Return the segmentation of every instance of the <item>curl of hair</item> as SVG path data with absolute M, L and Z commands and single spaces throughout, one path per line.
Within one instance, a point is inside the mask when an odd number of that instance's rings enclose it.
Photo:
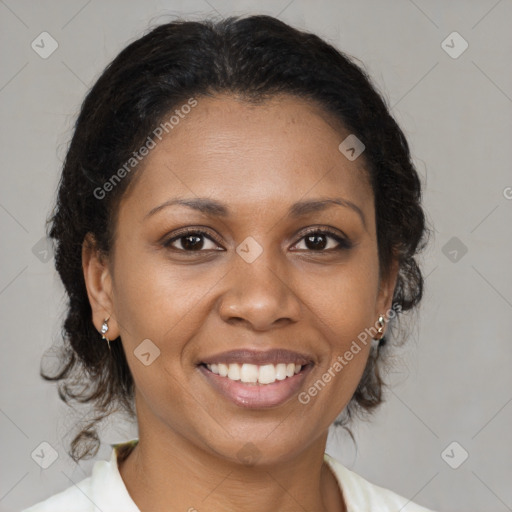
M 317 104 L 348 133 L 353 133 L 365 144 L 364 163 L 374 193 L 380 272 L 385 275 L 395 257 L 399 262 L 399 272 L 393 300 L 403 312 L 415 307 L 421 299 L 423 288 L 422 274 L 414 258 L 423 245 L 427 230 L 421 204 L 421 184 L 411 159 L 407 141 L 367 74 L 346 55 L 315 35 L 295 29 L 272 17 L 257 15 L 199 22 L 178 20 L 158 26 L 126 47 L 106 68 L 84 99 L 62 169 L 55 207 L 48 221 L 50 238 L 54 241 L 55 265 L 67 293 L 68 301 L 62 335 L 64 342 L 59 357 L 60 367 L 55 375 L 40 374 L 46 380 L 57 381 L 61 400 L 93 404 L 94 418 L 72 439 L 70 456 L 76 461 L 94 456 L 100 446 L 96 424 L 120 408 L 134 418 L 134 384 L 120 340 L 111 340 L 112 353 L 94 327 L 82 269 L 82 244 L 88 242 L 88 234 L 98 250 L 107 256 L 114 243 L 116 216 L 120 199 L 139 171 L 135 168 L 100 200 L 96 194 L 142 145 L 166 115 L 192 98 L 228 94 L 256 104 L 279 94 L 294 95 Z M 380 349 L 386 349 L 387 334 L 371 353 L 361 381 L 345 412 L 347 418 L 337 420 L 337 424 L 344 424 L 356 410 L 367 413 L 381 403 L 383 382 L 380 375 Z

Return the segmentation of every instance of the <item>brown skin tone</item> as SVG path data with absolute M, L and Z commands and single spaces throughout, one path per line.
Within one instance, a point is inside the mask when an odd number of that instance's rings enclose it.
M 199 511 L 341 511 L 346 510 L 338 484 L 323 460 L 329 426 L 350 401 L 366 365 L 369 343 L 305 406 L 295 396 L 280 406 L 263 409 L 243 409 L 215 392 L 196 366 L 206 356 L 238 348 L 266 349 L 285 348 L 310 354 L 315 364 L 300 391 L 309 389 L 362 332 L 390 309 L 398 266 L 380 280 L 373 195 L 363 167 L 363 156 L 352 162 L 339 153 L 338 146 L 347 135 L 320 108 L 294 97 L 282 96 L 255 106 L 226 95 L 213 98 L 198 98 L 198 104 L 144 160 L 144 170 L 122 198 L 117 221 L 115 245 L 108 260 L 84 244 L 83 267 L 95 325 L 99 331 L 104 317 L 109 316 L 109 339 L 120 336 L 135 383 L 139 444 L 119 469 L 127 489 L 141 511 L 186 511 L 193 506 Z M 174 204 L 148 216 L 150 210 L 175 197 L 214 199 L 228 206 L 230 213 L 224 219 Z M 365 222 L 351 207 L 335 206 L 293 218 L 286 215 L 294 202 L 320 198 L 342 198 L 360 207 Z M 337 236 L 348 238 L 354 246 L 337 250 L 339 243 L 329 234 L 319 240 L 327 245 L 308 244 L 305 231 L 310 228 L 331 228 Z M 186 250 L 188 240 L 178 238 L 167 249 L 163 244 L 185 227 L 204 229 L 210 238 L 202 236 L 196 250 Z M 247 263 L 234 250 L 249 235 L 264 249 L 254 263 Z M 133 353 L 144 339 L 150 339 L 162 353 L 147 367 Z M 257 448 L 259 459 L 251 466 L 244 465 L 236 455 L 249 441 Z

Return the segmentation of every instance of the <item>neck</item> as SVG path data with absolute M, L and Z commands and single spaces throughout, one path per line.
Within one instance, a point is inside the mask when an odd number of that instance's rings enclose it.
M 324 512 L 342 512 L 346 510 L 336 479 L 323 459 L 327 437 L 327 431 L 306 449 L 287 461 L 277 464 L 248 466 L 230 461 L 199 448 L 171 431 L 166 431 L 165 437 L 146 433 L 139 425 L 139 442 L 125 460 L 119 464 L 119 471 L 131 497 L 141 511 L 168 512 L 182 511 L 197 512 L 205 510 L 229 512 L 233 511 L 262 512 L 313 510 Z

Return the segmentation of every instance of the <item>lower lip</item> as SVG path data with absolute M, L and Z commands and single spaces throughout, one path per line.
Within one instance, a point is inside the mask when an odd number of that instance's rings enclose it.
M 253 408 L 262 408 L 275 407 L 283 404 L 298 392 L 306 376 L 311 369 L 312 365 L 308 364 L 302 368 L 300 372 L 292 377 L 287 377 L 286 379 L 269 384 L 249 384 L 223 377 L 210 371 L 207 367 L 200 365 L 199 368 L 211 386 L 222 395 L 240 407 Z

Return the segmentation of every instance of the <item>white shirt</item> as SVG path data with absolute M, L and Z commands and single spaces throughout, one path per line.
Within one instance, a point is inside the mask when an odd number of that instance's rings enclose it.
M 102 460 L 96 462 L 93 467 L 91 475 L 74 485 L 20 512 L 99 512 L 141 512 L 130 496 L 119 472 L 117 461 L 117 449 L 123 445 L 134 443 L 136 439 L 127 442 L 113 445 L 110 461 Z M 387 489 L 372 484 L 359 475 L 345 467 L 339 461 L 324 453 L 324 459 L 332 470 L 336 477 L 346 504 L 348 512 L 432 512 Z

